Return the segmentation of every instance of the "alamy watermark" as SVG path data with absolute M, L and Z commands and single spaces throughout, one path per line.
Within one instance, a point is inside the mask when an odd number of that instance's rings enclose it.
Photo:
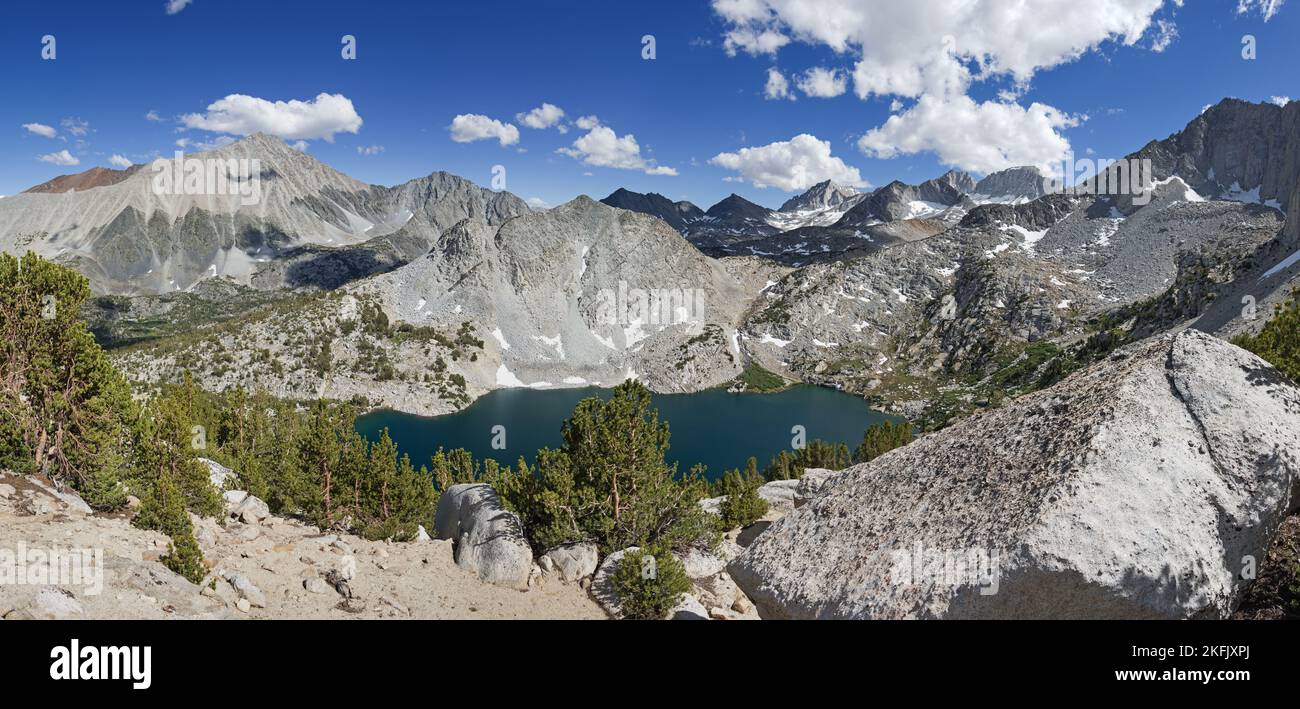
M 1129 158 L 1120 160 L 1086 158 L 1077 160 L 1071 151 L 1061 160 L 1061 172 L 1043 177 L 1043 189 L 1048 194 L 1059 194 L 1075 196 L 1098 195 L 1133 195 L 1133 204 L 1143 206 L 1149 203 L 1153 194 L 1154 176 L 1151 160 L 1146 158 Z
M 912 548 L 890 551 L 892 565 L 890 575 L 891 583 L 902 586 L 927 585 L 955 589 L 965 587 L 978 587 L 980 595 L 995 595 L 1000 587 L 1000 556 L 998 551 L 983 548 L 949 549 L 930 548 L 917 543 Z
M 0 585 L 65 586 L 81 586 L 86 595 L 93 596 L 103 592 L 104 568 L 103 549 L 30 548 L 21 540 L 14 548 L 0 547 Z
M 700 324 L 704 322 L 706 296 L 703 289 L 682 287 L 655 289 L 630 288 L 625 281 L 619 281 L 617 289 L 609 288 L 601 289 L 597 294 L 596 319 L 599 324 L 612 325 L 657 325 Z
M 245 158 L 187 157 L 180 151 L 176 151 L 173 159 L 158 158 L 150 165 L 154 174 L 151 185 L 155 195 L 232 195 L 240 197 L 241 206 L 249 206 L 259 204 L 263 193 L 261 182 L 262 169 L 260 158 Z

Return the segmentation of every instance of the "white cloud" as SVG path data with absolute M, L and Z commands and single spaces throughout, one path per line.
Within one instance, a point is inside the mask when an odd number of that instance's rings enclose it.
M 149 110 L 145 115 L 145 119 L 152 122 L 160 122 L 163 120 L 159 113 L 155 110 Z
M 165 9 L 167 15 L 173 15 L 180 12 L 192 3 L 192 0 L 169 0 L 166 4 Z
M 1110 42 L 1133 47 L 1157 24 L 1154 15 L 1167 4 L 1162 0 L 1037 0 L 1033 2 L 1006 2 L 998 0 L 929 0 L 925 3 L 879 0 L 712 0 L 712 7 L 726 24 L 724 45 L 730 53 L 773 55 L 791 41 L 823 46 L 854 60 L 852 79 L 854 92 L 862 100 L 876 95 L 906 99 L 930 98 L 930 106 L 953 106 L 967 123 L 1002 113 L 1018 120 L 1017 127 L 1050 128 L 1053 135 L 1047 142 L 1034 135 L 1035 151 L 1018 149 L 1015 130 L 986 130 L 971 139 L 1000 142 L 965 146 L 942 137 L 917 105 L 890 119 L 895 127 L 879 126 L 871 150 L 906 152 L 905 144 L 927 145 L 949 164 L 979 164 L 997 168 L 1014 166 L 982 157 L 988 155 L 1022 155 L 1033 165 L 1054 157 L 1058 146 L 1069 143 L 1057 131 L 1072 124 L 1059 110 L 1046 106 L 1021 107 L 1010 102 L 1022 96 L 1037 72 L 1068 63 Z M 971 83 L 1006 78 L 1012 83 L 1000 101 L 977 104 L 967 97 Z M 910 139 L 900 131 L 923 123 L 929 134 Z
M 555 152 L 575 158 L 588 165 L 641 171 L 649 175 L 659 175 L 674 176 L 678 174 L 674 168 L 656 165 L 654 161 L 643 157 L 638 143 L 633 135 L 618 136 L 613 129 L 600 124 L 596 116 L 583 116 L 575 123 L 588 132 L 574 141 L 571 148 L 560 148 Z
M 175 141 L 176 146 L 185 149 L 191 149 L 196 152 L 208 151 L 220 148 L 233 143 L 235 139 L 229 136 L 216 136 L 212 141 L 197 141 L 187 138 L 182 138 Z
M 532 209 L 539 210 L 549 209 L 550 205 L 544 200 L 538 197 L 530 197 L 525 201 Z
M 1244 14 L 1256 9 L 1263 17 L 1266 22 L 1272 19 L 1281 8 L 1286 0 L 1238 0 L 1237 9 L 1237 14 Z
M 21 126 L 30 133 L 48 138 L 55 138 L 57 134 L 57 130 L 50 126 L 38 123 L 28 123 Z
M 795 96 L 790 90 L 789 83 L 785 76 L 776 68 L 773 67 L 768 69 L 768 76 L 764 92 L 765 98 L 771 100 L 777 100 L 782 99 L 795 100 Z
M 788 192 L 801 191 L 828 179 L 844 185 L 863 187 L 867 186 L 857 168 L 850 167 L 839 158 L 831 155 L 831 142 L 820 140 L 810 134 L 800 134 L 788 141 L 774 142 L 765 146 L 745 148 L 733 153 L 724 152 L 710 159 L 708 163 L 738 172 L 738 180 L 751 182 L 757 188 L 774 187 Z
M 923 96 L 916 104 L 903 112 L 892 116 L 881 126 L 867 132 L 858 142 L 858 147 L 869 156 L 883 158 L 929 151 L 938 154 L 946 163 L 971 172 L 988 173 L 1014 166 L 1032 165 L 1051 171 L 1070 152 L 1070 143 L 1059 133 L 1063 129 L 1078 125 L 1081 119 L 1064 113 L 1050 106 L 1038 103 L 1025 107 L 1012 103 L 989 102 L 977 103 L 966 95 L 949 98 Z
M 57 152 L 37 156 L 37 160 L 62 166 L 72 166 L 80 164 L 79 159 L 74 156 L 66 149 Z
M 838 53 L 855 52 L 861 59 L 855 74 L 859 96 L 887 92 L 914 97 L 928 89 L 970 79 L 968 64 L 973 64 L 982 78 L 1007 73 L 1020 82 L 1029 79 L 1038 71 L 1071 61 L 1108 40 L 1134 45 L 1151 24 L 1152 15 L 1162 6 L 1164 0 L 1099 0 L 1083 3 L 1072 0 L 1040 0 L 1030 3 L 959 0 L 932 0 L 926 3 L 880 0 L 712 0 L 715 11 L 728 23 L 727 44 L 754 53 L 774 53 L 783 43 L 762 39 L 763 31 L 811 44 L 825 44 Z
M 131 166 L 133 164 L 131 160 L 119 154 L 113 154 L 109 159 L 109 163 L 113 166 L 120 169 L 124 169 Z
M 519 129 L 512 124 L 501 122 L 483 115 L 473 114 L 462 114 L 455 117 L 449 127 L 452 140 L 459 143 L 465 143 L 489 139 L 497 139 L 502 148 L 519 142 Z
M 357 151 L 360 155 L 369 156 L 375 155 L 383 152 L 385 148 L 380 145 L 372 145 L 370 146 L 357 146 Z
M 90 131 L 89 123 L 79 118 L 69 118 L 62 119 L 61 124 L 65 131 L 74 136 L 81 137 L 87 135 Z
M 550 103 L 543 103 L 542 105 L 526 113 L 520 113 L 516 115 L 516 120 L 526 127 L 537 129 L 544 129 L 559 125 L 565 114 L 564 110 Z M 565 130 L 561 124 L 561 131 Z
M 829 69 L 821 67 L 814 67 L 806 71 L 796 82 L 799 89 L 809 97 L 824 98 L 833 98 L 844 94 L 847 90 L 847 77 L 837 69 Z
M 1269 102 L 1281 107 L 1285 107 L 1292 99 L 1286 96 L 1273 96 L 1269 98 Z
M 1171 21 L 1161 19 L 1157 21 L 1157 25 L 1156 36 L 1152 39 L 1151 50 L 1157 53 L 1160 53 L 1167 49 L 1179 35 L 1176 25 Z
M 243 136 L 259 132 L 275 135 L 287 140 L 298 139 L 321 139 L 332 142 L 335 135 L 342 132 L 357 133 L 363 122 L 350 99 L 340 94 L 321 93 L 312 100 L 269 101 L 265 99 L 239 94 L 231 94 L 210 104 L 205 114 L 194 113 L 181 116 L 181 123 L 188 128 Z
M 302 140 L 298 140 L 294 142 L 289 144 L 289 147 L 300 152 L 307 152 L 309 149 L 309 145 L 306 141 Z

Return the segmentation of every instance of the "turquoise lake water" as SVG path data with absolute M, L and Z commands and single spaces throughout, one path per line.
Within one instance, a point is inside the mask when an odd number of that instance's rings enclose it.
M 707 465 L 710 479 L 731 468 L 743 468 L 748 456 L 757 456 L 760 469 L 779 451 L 792 448 L 795 425 L 804 427 L 807 442 L 819 438 L 856 448 L 867 426 L 893 418 L 872 410 L 863 399 L 823 387 L 797 386 L 771 394 L 734 394 L 718 389 L 688 394 L 655 394 L 652 403 L 671 430 L 669 458 L 683 472 L 698 462 Z M 373 442 L 386 426 L 401 452 L 410 455 L 415 465 L 426 464 L 436 448 L 466 448 L 479 458 L 493 458 L 504 465 L 511 465 L 523 454 L 531 463 L 538 448 L 561 446 L 560 426 L 581 399 L 592 396 L 610 397 L 610 389 L 592 388 L 570 389 L 502 389 L 487 394 L 462 411 L 438 417 L 423 417 L 386 410 L 372 412 L 357 419 L 357 430 Z M 506 448 L 493 449 L 494 429 L 504 425 Z

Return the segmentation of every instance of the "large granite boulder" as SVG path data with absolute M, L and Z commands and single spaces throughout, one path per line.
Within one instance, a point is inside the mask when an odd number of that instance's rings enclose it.
M 451 539 L 455 544 L 455 560 L 458 565 L 477 574 L 483 581 L 526 590 L 533 563 L 532 551 L 524 535 L 522 523 L 515 514 L 504 509 L 496 492 L 489 484 L 476 483 L 454 485 L 447 489 L 440 498 L 435 516 L 435 539 Z
M 1229 343 L 1192 330 L 1139 342 L 1053 387 L 973 417 L 839 474 L 833 484 L 765 531 L 727 569 L 765 618 L 1223 618 L 1229 616 L 1283 519 L 1300 497 L 1300 391 L 1261 359 Z

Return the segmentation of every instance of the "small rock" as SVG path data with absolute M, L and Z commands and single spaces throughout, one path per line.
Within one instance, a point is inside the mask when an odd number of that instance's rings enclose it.
M 743 615 L 748 614 L 753 610 L 753 605 L 743 594 L 739 594 L 731 606 L 734 611 Z
M 253 606 L 261 608 L 266 608 L 266 598 L 262 591 L 248 579 L 244 574 L 228 572 L 225 576 L 226 579 L 242 599 L 246 600 Z
M 705 551 L 693 547 L 683 554 L 676 554 L 682 562 L 687 576 L 692 579 L 699 579 L 713 576 L 723 570 L 725 562 L 716 556 Z
M 8 484 L 0 484 L 0 499 L 10 499 L 16 492 L 16 488 Z
M 236 508 L 232 514 L 246 524 L 257 524 L 270 516 L 270 510 L 266 503 L 260 499 L 249 494 Z
M 334 588 L 337 593 L 347 599 L 351 599 L 353 596 L 348 580 L 344 578 L 338 569 L 332 569 L 326 574 L 325 581 Z
M 333 590 L 329 584 L 324 580 L 318 577 L 312 577 L 304 580 L 303 585 L 305 590 L 311 593 L 320 594 L 326 594 Z
M 599 548 L 593 543 L 571 543 L 554 548 L 546 552 L 539 561 L 543 572 L 556 572 L 565 582 L 575 582 L 594 574 L 598 566 Z
M 82 615 L 84 611 L 81 605 L 71 593 L 58 587 L 48 586 L 43 588 L 36 594 L 31 612 L 34 617 L 59 620 Z
M 681 601 L 668 614 L 668 619 L 675 620 L 708 620 L 708 612 L 703 606 L 694 596 L 688 594 L 683 596 Z
M 237 490 L 231 490 L 223 493 L 223 500 L 227 511 L 232 512 L 249 496 L 249 492 Z
M 251 608 L 251 602 L 246 598 L 241 597 L 236 601 L 236 606 L 240 611 L 245 613 L 249 613 Z
M 341 558 L 335 568 L 339 573 L 340 577 L 344 580 L 351 580 L 355 577 L 357 570 L 357 564 L 354 556 L 350 555 Z
M 431 538 L 426 529 L 420 524 L 416 537 L 414 541 L 423 542 L 431 541 Z

